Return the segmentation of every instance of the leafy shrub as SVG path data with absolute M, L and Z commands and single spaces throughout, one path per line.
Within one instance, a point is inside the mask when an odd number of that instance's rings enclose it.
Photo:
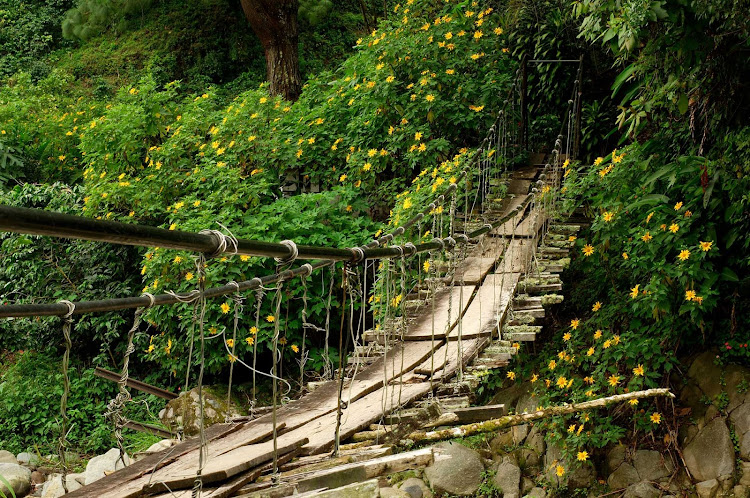
M 700 157 L 682 156 L 673 160 L 663 154 L 663 145 L 657 140 L 641 145 L 633 145 L 596 160 L 593 166 L 567 167 L 563 192 L 568 196 L 566 212 L 581 203 L 593 219 L 592 226 L 575 241 L 573 268 L 581 272 L 582 281 L 575 286 L 572 305 L 579 313 L 551 342 L 538 360 L 525 367 L 523 378 L 533 384 L 543 406 L 573 402 L 665 385 L 678 360 L 678 353 L 695 346 L 702 348 L 722 342 L 728 322 L 723 318 L 740 281 L 738 275 L 746 265 L 747 249 L 742 248 L 740 257 L 727 257 L 731 249 L 736 250 L 737 228 L 729 223 L 734 208 L 731 202 L 732 182 L 722 183 L 721 163 Z M 545 425 L 553 439 L 563 444 L 574 462 L 581 451 L 588 453 L 620 439 L 629 429 L 638 432 L 658 431 L 664 424 L 659 401 L 642 400 L 609 412 L 604 410 L 550 419 Z

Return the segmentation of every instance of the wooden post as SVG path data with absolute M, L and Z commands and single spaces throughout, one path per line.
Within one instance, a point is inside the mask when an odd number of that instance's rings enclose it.
M 529 130 L 528 121 L 528 82 L 527 59 L 525 55 L 521 64 L 521 92 L 520 96 L 521 126 L 521 149 L 526 150 L 528 146 L 528 128 Z

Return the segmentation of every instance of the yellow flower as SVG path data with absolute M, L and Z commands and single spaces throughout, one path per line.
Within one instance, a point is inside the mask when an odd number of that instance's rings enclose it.
M 559 388 L 563 388 L 567 385 L 568 381 L 564 376 L 560 376 L 557 380 L 556 384 Z
M 570 235 L 568 240 L 569 242 L 573 242 L 578 239 L 577 238 L 577 237 L 573 235 Z
M 572 319 L 570 325 L 571 328 L 575 330 L 577 329 L 580 324 L 580 320 L 578 319 Z
M 594 381 L 593 377 L 589 376 L 583 378 L 584 382 L 590 385 L 594 383 Z
M 682 261 L 689 259 L 691 253 L 689 252 L 691 251 L 684 249 L 686 250 L 681 250 L 681 251 L 678 256 L 678 258 Z
M 580 461 L 585 461 L 587 460 L 589 456 L 587 452 L 588 451 L 582 451 L 577 453 L 577 460 Z
M 612 342 L 611 340 L 606 340 L 603 345 L 603 348 L 606 349 L 607 349 L 611 346 Z
M 626 261 L 629 257 L 627 253 L 628 252 L 623 252 L 622 255 L 623 259 L 626 259 Z
M 498 27 L 494 29 L 494 33 L 497 35 L 501 35 L 503 33 L 503 29 L 499 27 Z
M 448 69 L 444 72 L 446 72 L 446 74 L 451 75 L 455 74 L 455 70 L 453 69 Z
M 565 469 L 561 465 L 557 465 L 556 468 L 556 474 L 558 477 L 562 477 L 565 473 Z
M 646 232 L 641 238 L 644 242 L 649 242 L 653 238 L 650 234 L 650 232 Z
M 416 141 L 420 141 L 423 135 L 421 132 L 416 132 L 414 136 L 414 140 Z
M 614 217 L 614 213 L 610 212 L 606 212 L 603 214 L 603 218 L 605 222 L 610 222 L 612 221 Z
M 596 302 L 595 302 L 592 308 L 592 311 L 595 312 L 599 311 L 601 309 L 602 305 L 602 303 L 598 301 Z
M 576 426 L 575 424 L 571 424 L 567 429 L 568 433 L 574 433 L 576 430 Z
M 712 247 L 713 242 L 711 241 L 703 242 L 702 240 L 700 243 L 700 247 L 704 252 L 708 252 Z
M 587 257 L 593 254 L 594 252 L 594 247 L 591 245 L 590 244 L 586 244 L 583 248 L 583 254 Z
M 258 330 L 258 328 L 254 326 L 250 328 L 249 332 L 254 335 L 257 334 Z
M 630 298 L 634 299 L 638 296 L 639 292 L 639 285 L 638 283 L 635 287 L 631 288 Z
M 633 371 L 634 375 L 639 376 L 644 376 L 644 368 L 642 364 L 640 364 L 633 368 Z
M 675 233 L 679 230 L 679 226 L 676 224 L 674 223 L 669 226 L 669 230 L 673 233 Z
M 351 212 L 353 208 L 352 207 L 351 205 L 347 205 L 346 207 L 346 211 L 349 212 Z
M 596 157 L 598 158 L 594 161 L 594 165 L 597 166 L 598 166 L 603 163 L 604 159 L 603 157 Z
M 555 360 L 551 360 L 548 365 L 548 367 L 550 370 L 554 370 L 556 368 L 556 364 L 557 365 Z
M 569 332 L 568 332 L 563 335 L 563 340 L 566 342 L 570 340 L 572 336 Z
M 653 212 L 649 213 L 649 214 L 646 219 L 646 223 L 650 222 L 651 218 L 652 218 L 654 213 Z
M 348 177 L 346 174 L 342 174 L 339 179 L 339 180 L 341 183 L 345 182 Z
M 227 339 L 226 342 L 227 346 L 230 348 L 234 347 L 234 339 Z
M 612 387 L 617 386 L 617 385 L 619 382 L 619 376 L 613 375 L 612 375 L 608 378 L 608 382 Z
M 170 225 L 169 228 L 170 231 L 174 231 L 175 230 L 177 226 L 176 223 L 174 223 Z
M 508 371 L 506 375 L 506 377 L 512 380 L 515 380 L 516 376 L 515 372 L 513 371 Z
M 299 352 L 299 348 L 296 344 L 292 344 L 290 347 L 290 348 L 295 354 Z
M 184 259 L 180 256 L 176 256 L 173 261 L 175 264 L 179 264 Z
M 693 290 L 687 290 L 685 294 L 685 300 L 690 301 L 691 301 L 695 300 L 696 296 L 696 292 Z
M 612 340 L 615 345 L 619 344 L 620 342 L 620 336 L 616 334 L 615 333 Z
M 681 201 L 679 202 L 677 202 L 674 206 L 674 210 L 677 211 L 681 209 L 683 205 L 683 202 Z
M 595 349 L 592 347 L 590 347 L 587 352 L 587 356 L 591 356 L 595 353 Z
M 193 202 L 193 206 L 195 207 L 199 207 L 201 203 L 201 201 L 199 200 L 197 200 Z
M 530 380 L 531 383 L 535 383 L 538 379 L 538 375 L 537 374 L 533 374 Z
M 633 399 L 628 401 L 631 406 L 635 406 L 638 405 L 639 401 L 638 399 Z
M 283 345 L 282 346 L 287 344 L 287 338 L 285 337 L 283 337 L 279 339 L 279 344 Z
M 275 320 L 275 316 L 273 315 L 269 315 L 266 317 L 266 321 L 270 323 L 273 323 Z
M 222 304 L 220 307 L 223 314 L 227 314 L 229 312 L 230 308 L 229 304 L 225 302 L 226 303 L 222 303 Z
M 185 280 L 188 281 L 190 281 L 194 278 L 194 274 L 192 272 L 188 272 L 185 276 Z
M 252 337 L 247 337 L 246 339 L 245 337 L 245 342 L 246 342 L 248 346 L 252 346 L 254 343 L 254 338 Z
M 430 94 L 429 94 L 424 98 L 429 102 L 433 102 L 435 99 L 434 95 Z
M 423 265 L 423 268 L 425 272 L 429 272 L 430 267 L 430 263 L 429 261 L 425 261 Z
M 228 354 L 228 360 L 230 363 L 234 363 L 237 359 L 237 357 L 231 354 Z
M 661 415 L 657 412 L 655 413 L 654 413 L 650 416 L 650 420 L 655 424 L 659 424 L 661 421 Z

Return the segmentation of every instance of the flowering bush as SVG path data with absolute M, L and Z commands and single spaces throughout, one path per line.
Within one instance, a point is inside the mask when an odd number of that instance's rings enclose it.
M 243 92 L 225 107 L 212 90 L 184 99 L 176 82 L 159 89 L 148 77 L 132 88 L 121 89 L 115 101 L 76 130 L 83 159 L 86 193 L 84 212 L 90 216 L 159 225 L 165 228 L 195 231 L 223 224 L 237 237 L 335 246 L 360 245 L 369 241 L 379 226 L 362 213 L 377 215 L 399 197 L 390 222 L 397 225 L 446 190 L 464 165 L 465 145 L 476 141 L 494 118 L 486 111 L 499 108 L 500 95 L 509 79 L 509 62 L 503 50 L 503 33 L 493 9 L 474 4 L 435 6 L 428 2 L 409 1 L 393 9 L 398 15 L 358 42 L 358 52 L 333 73 L 324 73 L 308 82 L 300 99 L 293 104 L 268 95 L 265 87 Z M 178 377 L 187 364 L 185 332 L 191 328 L 191 310 L 167 306 L 147 313 L 157 331 L 141 349 Z M 255 333 L 254 310 L 248 304 L 240 316 L 242 341 L 235 345 L 243 358 L 256 344 L 265 350 L 277 322 L 289 347 L 284 353 L 288 359 L 295 357 L 301 338 L 299 300 L 302 290 L 296 282 L 285 287 L 285 302 L 292 302 L 287 316 L 261 321 Z M 197 286 L 196 266 L 187 253 L 157 249 L 145 253 L 141 270 L 146 292 L 187 291 Z M 270 273 L 273 265 L 258 258 L 222 258 L 208 265 L 206 284 L 210 286 Z M 323 193 L 283 198 L 279 190 L 289 174 L 322 185 Z M 220 302 L 211 302 L 206 316 L 207 330 L 219 333 L 232 322 L 234 314 Z M 206 366 L 215 373 L 228 365 L 225 347 L 211 346 Z M 309 289 L 315 306 L 308 317 L 318 324 L 325 318 L 320 287 Z M 270 298 L 263 302 L 260 317 L 274 316 Z
M 531 382 L 543 406 L 584 400 L 662 386 L 669 383 L 669 375 L 677 363 L 678 352 L 723 342 L 727 325 L 720 310 L 728 304 L 738 281 L 739 262 L 722 256 L 736 240 L 725 224 L 729 192 L 719 184 L 707 181 L 720 169 L 720 164 L 700 157 L 680 157 L 671 162 L 660 154 L 655 141 L 642 145 L 633 145 L 596 159 L 593 165 L 568 166 L 564 174 L 565 212 L 583 203 L 593 222 L 574 242 L 573 268 L 584 280 L 573 283 L 571 308 L 579 313 L 566 324 L 536 362 L 524 363 L 520 377 Z M 628 407 L 553 418 L 545 423 L 551 437 L 565 447 L 572 461 L 588 459 L 589 452 L 620 439 L 628 429 L 638 433 L 660 430 L 664 422 L 660 401 L 633 400 Z

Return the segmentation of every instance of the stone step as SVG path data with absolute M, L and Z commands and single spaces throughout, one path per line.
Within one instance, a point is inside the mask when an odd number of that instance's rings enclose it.
M 471 404 L 471 399 L 469 395 L 465 395 L 463 396 L 453 396 L 441 398 L 438 398 L 438 403 L 440 407 L 442 412 L 450 411 L 457 408 L 468 408 Z
M 535 340 L 537 333 L 541 333 L 542 327 L 538 326 L 520 325 L 522 326 L 504 326 L 501 338 L 515 342 L 530 342 Z
M 472 366 L 477 367 L 485 367 L 489 369 L 504 368 L 509 365 L 510 360 L 511 356 L 509 356 L 505 359 L 499 358 L 484 358 L 480 357 L 475 360 Z

